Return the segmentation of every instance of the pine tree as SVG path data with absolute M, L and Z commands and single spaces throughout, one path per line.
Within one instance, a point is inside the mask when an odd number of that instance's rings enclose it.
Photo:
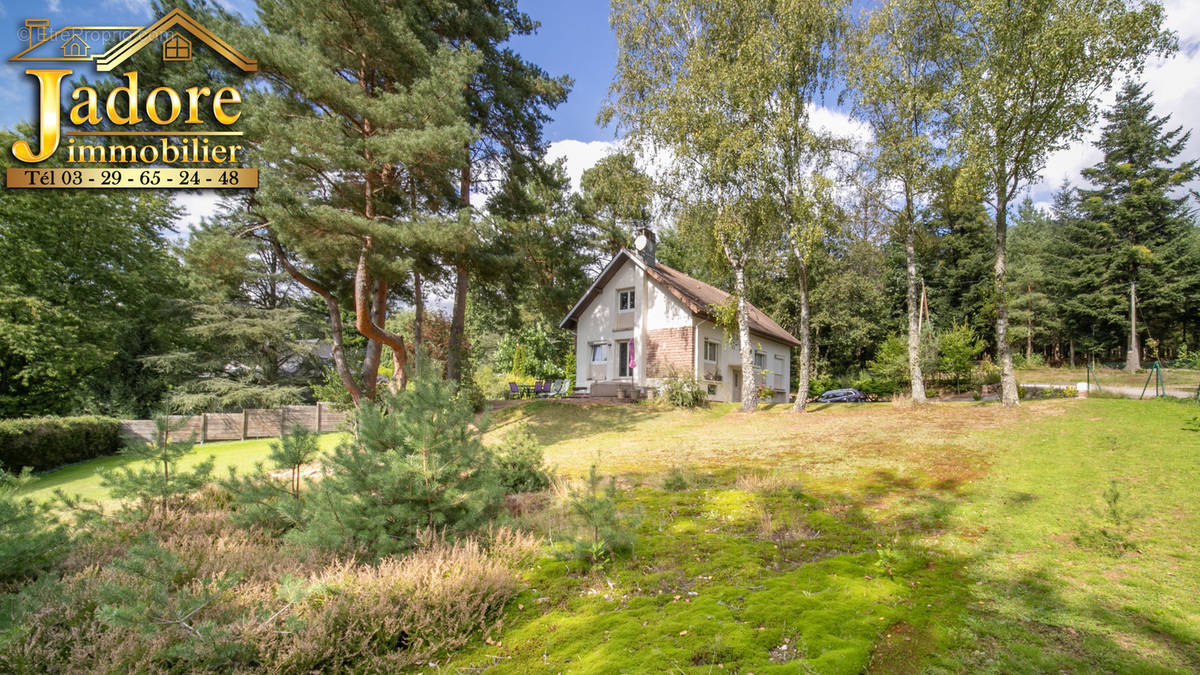
M 108 488 L 111 496 L 117 499 L 138 498 L 146 512 L 152 514 L 156 507 L 162 515 L 179 499 L 208 483 L 214 467 L 215 458 L 211 456 L 187 471 L 179 467 L 180 460 L 192 451 L 195 445 L 194 438 L 171 440 L 171 433 L 179 431 L 182 423 L 173 423 L 167 414 L 154 417 L 155 433 L 153 442 L 134 444 L 124 449 L 120 455 L 136 463 L 134 467 L 106 468 L 100 470 L 102 487 Z
M 406 550 L 415 545 L 421 532 L 432 528 L 450 536 L 467 533 L 483 525 L 497 511 L 503 493 L 488 450 L 483 446 L 470 404 L 455 395 L 455 386 L 442 380 L 419 379 L 402 392 L 382 396 L 382 405 L 366 404 L 357 409 L 358 436 L 341 444 L 326 457 L 326 473 L 308 500 L 309 518 L 304 528 L 291 534 L 295 540 L 329 549 L 353 551 L 360 550 L 381 556 Z
M 1098 147 L 1104 151 L 1104 160 L 1082 172 L 1094 188 L 1079 190 L 1079 206 L 1083 218 L 1075 240 L 1088 252 L 1075 266 L 1095 283 L 1090 299 L 1090 312 L 1100 324 L 1099 329 L 1118 334 L 1123 324 L 1126 341 L 1126 368 L 1138 368 L 1142 355 L 1139 345 L 1139 316 L 1151 318 L 1149 326 L 1161 341 L 1168 324 L 1195 315 L 1200 279 L 1196 279 L 1196 232 L 1182 187 L 1200 173 L 1196 160 L 1176 162 L 1191 136 L 1180 127 L 1168 129 L 1169 117 L 1156 116 L 1143 84 L 1128 81 L 1119 93 L 1112 109 L 1108 111 Z

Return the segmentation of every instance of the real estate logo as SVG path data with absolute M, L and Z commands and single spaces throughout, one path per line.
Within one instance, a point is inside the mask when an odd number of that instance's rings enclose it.
M 132 56 L 149 48 L 166 64 L 192 61 L 196 49 L 203 45 L 244 73 L 257 71 L 257 61 L 247 58 L 180 9 L 174 9 L 149 26 L 69 26 L 51 31 L 48 19 L 26 19 L 28 47 L 11 58 L 10 62 L 48 62 L 93 63 L 96 72 L 118 74 L 121 82 L 103 100 L 94 86 L 77 85 L 69 95 L 74 102 L 66 116 L 72 126 L 86 129 L 63 132 L 63 82 L 75 74 L 74 68 L 28 68 L 23 72 L 36 80 L 39 130 L 35 145 L 23 139 L 12 143 L 11 154 L 23 164 L 36 165 L 57 158 L 70 166 L 49 168 L 28 166 L 7 169 L 7 188 L 108 188 L 131 187 L 183 188 L 255 188 L 258 182 L 257 169 L 240 167 L 246 149 L 235 141 L 243 132 L 231 129 L 241 116 L 242 95 L 235 86 L 214 87 L 198 84 L 180 91 L 164 85 L 151 89 L 142 99 L 138 70 L 121 68 Z M 206 107 L 222 129 L 203 129 L 202 112 Z M 96 49 L 110 43 L 108 50 Z

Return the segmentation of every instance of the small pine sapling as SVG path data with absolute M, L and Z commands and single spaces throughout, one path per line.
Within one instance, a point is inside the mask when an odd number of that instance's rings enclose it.
M 571 549 L 559 555 L 564 557 L 585 562 L 590 565 L 597 565 L 616 555 L 632 554 L 636 543 L 635 521 L 619 511 L 617 505 L 620 494 L 613 476 L 604 481 L 594 463 L 583 486 L 570 488 L 568 499 L 570 511 L 581 521 L 587 534 L 574 539 Z
M 272 442 L 268 460 L 273 470 L 269 472 L 263 462 L 256 463 L 254 472 L 240 478 L 230 466 L 229 477 L 221 483 L 232 495 L 235 503 L 234 520 L 244 525 L 257 525 L 281 532 L 303 524 L 304 504 L 302 495 L 303 481 L 302 472 L 305 465 L 315 460 L 319 453 L 318 435 L 297 424 L 277 442 Z
M 210 457 L 190 470 L 181 470 L 178 465 L 179 460 L 191 452 L 195 444 L 193 439 L 171 441 L 171 431 L 179 431 L 180 425 L 172 426 L 169 415 L 158 415 L 154 420 L 156 431 L 153 443 L 141 443 L 124 448 L 121 455 L 135 462 L 135 468 L 105 469 L 100 470 L 102 486 L 108 488 L 112 496 L 117 499 L 138 498 L 147 512 L 153 512 L 156 503 L 161 514 L 166 512 L 175 501 L 208 483 L 214 467 L 215 458 Z
M 21 489 L 32 477 L 27 467 L 19 476 L 0 471 L 0 582 L 7 582 L 31 577 L 54 562 L 63 551 L 69 539 L 65 527 L 49 513 L 49 504 L 40 504 L 27 497 L 18 496 Z

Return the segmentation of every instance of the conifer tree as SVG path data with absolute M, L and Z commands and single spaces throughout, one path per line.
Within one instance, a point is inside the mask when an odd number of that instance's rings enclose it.
M 1124 313 L 1127 370 L 1140 368 L 1139 315 L 1154 316 L 1160 325 L 1196 310 L 1200 281 L 1196 277 L 1195 228 L 1187 202 L 1189 195 L 1180 189 L 1200 173 L 1196 160 L 1176 161 L 1191 137 L 1182 127 L 1168 128 L 1170 116 L 1155 116 L 1149 93 L 1144 92 L 1144 83 L 1125 82 L 1107 116 L 1098 146 L 1105 153 L 1102 161 L 1082 172 L 1094 188 L 1079 190 L 1082 236 L 1090 238 L 1090 254 L 1078 262 L 1081 273 L 1099 281 L 1093 298 L 1095 314 L 1112 329 L 1120 324 Z
M 171 434 L 179 432 L 183 422 L 173 422 L 168 414 L 161 414 L 154 417 L 155 433 L 153 442 L 130 445 L 121 452 L 122 456 L 135 462 L 134 467 L 106 468 L 100 470 L 101 485 L 109 490 L 109 494 L 115 499 L 137 498 L 148 513 L 154 513 L 155 507 L 161 516 L 178 500 L 209 482 L 216 461 L 212 456 L 188 470 L 179 468 L 179 461 L 194 449 L 194 438 L 172 440 Z
M 490 452 L 483 446 L 470 404 L 456 396 L 453 384 L 440 380 L 421 378 L 403 392 L 384 394 L 381 405 L 365 404 L 357 410 L 358 436 L 341 444 L 325 458 L 326 473 L 307 502 L 309 516 L 305 527 L 290 535 L 297 540 L 333 550 L 364 550 L 380 556 L 403 551 L 415 545 L 420 532 L 432 528 L 450 536 L 467 533 L 483 525 L 497 511 L 503 492 L 495 474 Z
M 952 16 L 956 37 L 953 51 L 955 150 L 968 158 L 967 182 L 984 186 L 993 217 L 996 356 L 1001 370 L 1002 402 L 1010 408 L 1020 403 L 1011 357 L 1007 260 L 1008 216 L 1017 194 L 1037 179 L 1049 153 L 1079 139 L 1094 120 L 1098 93 L 1111 85 L 1119 72 L 1139 69 L 1148 55 L 1169 53 L 1177 46 L 1173 35 L 1164 29 L 1164 10 L 1157 2 L 1131 2 L 1127 0 L 956 0 Z

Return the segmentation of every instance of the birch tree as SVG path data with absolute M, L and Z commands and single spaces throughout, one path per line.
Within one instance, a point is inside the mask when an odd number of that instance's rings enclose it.
M 947 43 L 947 18 L 940 0 L 889 0 L 870 14 L 858 29 L 847 52 L 847 78 L 855 93 L 855 110 L 870 126 L 873 133 L 873 150 L 868 165 L 893 194 L 882 202 L 894 221 L 894 236 L 903 242 L 905 253 L 908 369 L 913 405 L 923 404 L 926 398 L 920 355 L 921 334 L 915 237 L 918 205 L 934 186 L 931 174 L 940 154 L 936 139 L 944 114 L 949 82 L 943 63 Z
M 1163 7 L 1153 0 L 958 0 L 956 17 L 954 114 L 956 149 L 966 157 L 970 178 L 984 185 L 994 220 L 994 259 L 996 355 L 1001 370 L 1002 402 L 1010 408 L 1019 404 L 1009 341 L 1006 243 L 1008 208 L 1022 190 L 1037 181 L 1049 154 L 1077 142 L 1096 119 L 1098 95 L 1111 87 L 1118 73 L 1139 72 L 1147 56 L 1168 53 L 1177 47 L 1175 37 L 1163 29 Z
M 678 198 L 707 201 L 715 212 L 714 232 L 733 274 L 742 358 L 742 410 L 756 409 L 757 392 L 751 381 L 754 370 L 744 289 L 745 265 L 768 249 L 779 249 L 777 232 L 796 230 L 803 209 L 805 181 L 827 140 L 809 124 L 813 101 L 832 75 L 836 43 L 842 32 L 845 1 L 789 0 L 766 4 L 748 0 L 615 0 L 611 19 L 618 43 L 617 73 L 601 121 L 617 119 L 644 148 L 668 149 L 676 160 L 671 182 Z

